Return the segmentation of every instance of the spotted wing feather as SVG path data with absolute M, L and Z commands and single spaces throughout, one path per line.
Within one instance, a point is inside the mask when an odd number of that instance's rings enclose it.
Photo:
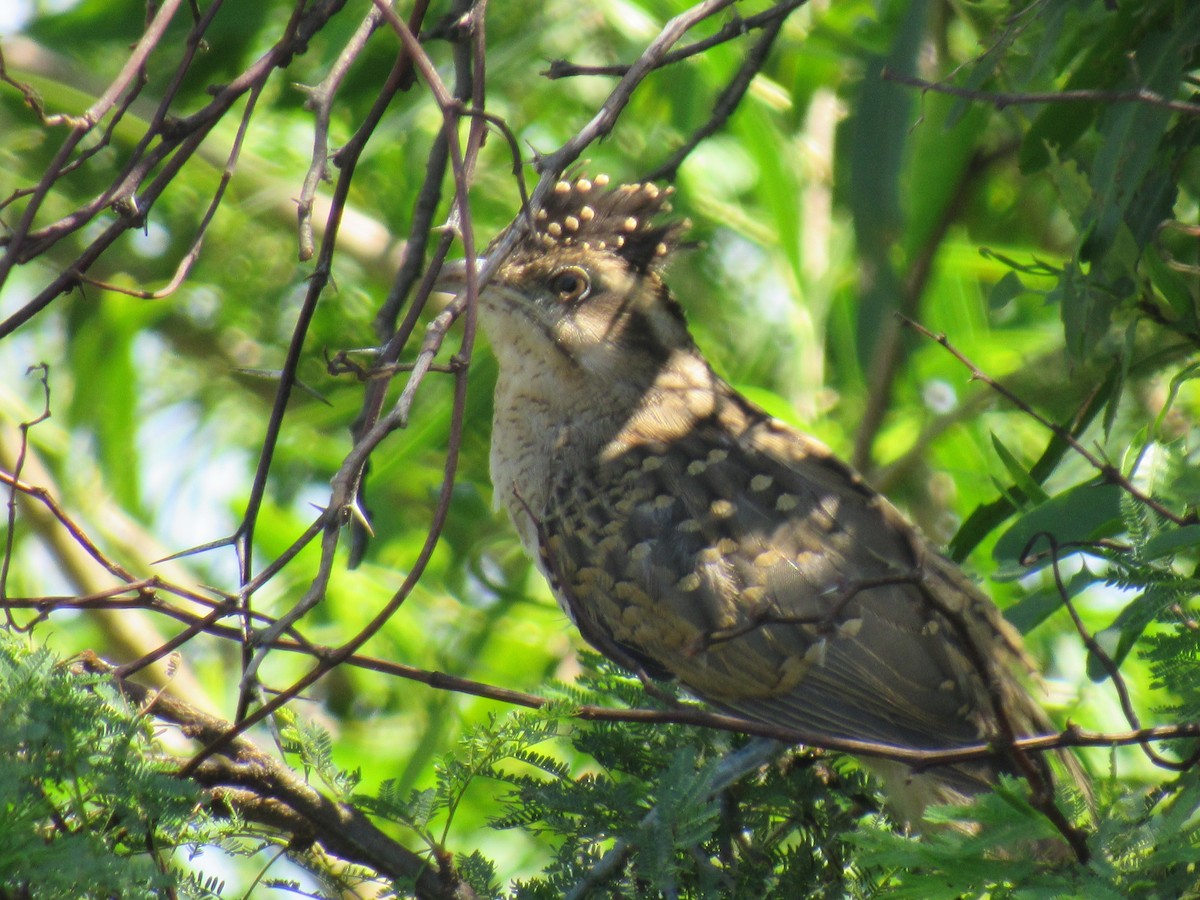
M 588 639 L 613 656 L 612 645 L 671 674 L 711 704 L 756 719 L 823 736 L 861 739 L 922 749 L 961 746 L 995 736 L 997 726 L 985 680 L 964 642 L 976 642 L 984 657 L 1011 662 L 1020 651 L 995 609 L 952 573 L 887 503 L 812 440 L 744 407 L 729 407 L 670 443 L 644 442 L 599 465 L 596 473 L 573 473 L 556 486 L 545 519 L 544 554 L 558 591 Z M 1042 716 L 1004 668 L 997 674 L 1007 702 L 1014 702 L 1022 727 L 1043 723 Z M 987 765 L 959 767 L 952 775 L 968 793 L 981 789 L 993 774 Z

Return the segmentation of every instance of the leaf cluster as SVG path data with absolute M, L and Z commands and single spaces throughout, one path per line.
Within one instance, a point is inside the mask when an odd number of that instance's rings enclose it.
M 16 635 L 0 629 L 0 835 L 0 883 L 7 895 L 47 898 L 161 897 L 171 888 L 195 898 L 220 896 L 220 882 L 188 872 L 180 865 L 201 842 L 218 842 L 222 833 L 205 810 L 201 793 L 195 784 L 172 776 L 172 758 L 164 754 L 152 720 L 131 708 L 102 678 L 75 673 L 70 665 Z

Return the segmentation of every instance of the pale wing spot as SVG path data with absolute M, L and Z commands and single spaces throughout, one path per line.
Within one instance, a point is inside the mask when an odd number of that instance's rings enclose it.
M 642 471 L 647 472 L 652 472 L 660 469 L 663 465 L 663 458 L 656 456 L 648 456 L 641 464 Z
M 744 604 L 751 606 L 759 606 L 767 594 L 767 589 L 760 586 L 755 586 L 742 589 L 740 597 Z
M 719 499 L 712 502 L 710 506 L 710 513 L 716 518 L 721 519 L 728 518 L 734 515 L 735 511 L 734 504 L 727 500 L 723 499 Z
M 785 493 L 780 495 L 775 504 L 777 510 L 781 512 L 788 512 L 794 510 L 798 505 L 798 500 L 794 495 Z
M 676 588 L 684 592 L 691 592 L 699 589 L 702 583 L 700 576 L 694 572 L 686 575 L 678 580 L 675 585 Z
M 760 474 L 753 477 L 750 482 L 750 487 L 752 491 L 761 492 L 770 488 L 774 482 L 774 477 L 764 474 Z
M 707 456 L 707 462 L 711 465 L 717 464 L 725 461 L 728 457 L 728 451 L 721 449 L 712 449 Z
M 577 583 L 586 588 L 603 593 L 607 593 L 611 591 L 614 584 L 614 579 L 607 571 L 598 567 L 585 567 L 579 569 L 576 575 Z
M 676 529 L 681 532 L 686 533 L 699 533 L 702 529 L 702 523 L 696 519 L 689 518 L 681 521 L 677 524 Z
M 819 639 L 804 652 L 804 660 L 810 664 L 823 665 L 826 659 L 827 642 L 823 639 Z
M 839 637 L 848 638 L 855 638 L 860 631 L 863 625 L 863 618 L 856 618 L 854 619 L 849 619 L 837 626 L 837 632 Z
M 687 474 L 691 476 L 697 476 L 703 474 L 708 467 L 707 463 L 701 460 L 697 460 L 690 462 L 686 469 Z
M 620 552 L 627 544 L 619 533 L 614 533 L 607 536 L 600 541 L 595 547 L 603 555 Z M 620 531 L 620 526 L 615 530 Z M 621 526 L 619 522 L 616 525 Z M 609 526 L 606 526 L 606 532 Z
M 791 690 L 801 683 L 812 665 L 810 661 L 793 656 L 786 658 L 778 670 L 778 678 L 775 688 L 776 692 L 783 693 Z
M 642 541 L 635 545 L 630 552 L 630 558 L 635 562 L 641 562 L 648 558 L 651 554 L 653 549 L 653 541 Z
M 626 581 L 616 583 L 614 591 L 617 598 L 628 603 L 648 608 L 653 607 L 653 602 L 649 595 L 640 589 L 637 585 L 632 582 Z
M 752 564 L 757 568 L 762 569 L 769 568 L 779 564 L 784 560 L 783 556 L 775 549 L 769 549 L 755 556 Z
M 719 540 L 714 548 L 722 557 L 732 555 L 737 552 L 739 546 L 736 540 L 727 537 Z

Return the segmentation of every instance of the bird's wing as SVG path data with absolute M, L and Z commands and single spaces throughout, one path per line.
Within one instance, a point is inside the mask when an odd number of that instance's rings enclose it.
M 604 471 L 574 474 L 560 481 L 543 521 L 543 557 L 561 600 L 572 610 L 585 637 L 611 656 L 613 646 L 667 670 L 704 700 L 748 717 L 830 737 L 847 737 L 915 747 L 942 748 L 977 742 L 997 731 L 987 683 L 1017 709 L 1009 714 L 1024 727 L 1041 713 L 1007 668 L 1019 653 L 1019 642 L 993 607 L 935 553 L 889 504 L 816 443 L 762 415 L 741 415 L 735 428 L 713 416 L 668 444 L 644 442 L 603 463 Z

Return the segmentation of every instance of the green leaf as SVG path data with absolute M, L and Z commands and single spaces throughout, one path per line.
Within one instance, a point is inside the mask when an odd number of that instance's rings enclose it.
M 1147 626 L 1159 616 L 1164 608 L 1178 599 L 1178 591 L 1156 587 L 1146 591 L 1125 606 L 1109 626 L 1095 635 L 1095 640 L 1114 665 L 1119 668 L 1138 639 L 1144 632 Z M 1087 676 L 1097 683 L 1109 677 L 1109 670 L 1096 654 L 1089 652 L 1087 664 Z
M 1050 498 L 1043 490 L 1040 485 L 1029 473 L 1027 469 L 1007 448 L 993 431 L 991 438 L 993 446 L 1006 469 L 1019 489 L 1024 493 L 1026 501 L 1039 504 L 1044 502 Z M 1005 491 L 1005 495 L 1011 495 L 1010 491 Z
M 1010 271 L 1003 276 L 992 288 L 989 294 L 988 302 L 991 309 L 995 310 L 1003 307 L 1017 297 L 1028 292 L 1016 272 Z
M 1116 533 L 1121 523 L 1119 502 L 1122 492 L 1119 487 L 1109 484 L 1084 484 L 1076 487 L 1054 497 L 1020 517 L 998 540 L 993 550 L 993 557 L 1000 563 L 1018 562 L 1034 536 L 1043 533 L 1051 534 L 1060 546 L 1073 543 L 1093 540 Z M 1032 549 L 1043 551 L 1050 549 L 1043 541 Z
M 1190 286 L 1191 282 L 1185 280 L 1176 272 L 1167 266 L 1162 257 L 1158 247 L 1151 243 L 1143 246 L 1141 261 L 1153 287 L 1163 296 L 1182 327 L 1188 330 L 1194 330 L 1198 327 L 1197 316 L 1197 299 Z
M 1140 192 L 1146 179 L 1153 176 L 1152 164 L 1172 116 L 1171 111 L 1158 104 L 1126 102 L 1107 104 L 1096 127 L 1101 139 L 1092 166 L 1091 182 L 1095 190 L 1089 223 L 1092 227 L 1081 249 L 1081 258 L 1092 261 L 1102 260 L 1113 246 L 1133 200 Z M 1183 75 L 1180 62 L 1187 50 L 1196 46 L 1196 36 L 1200 31 L 1200 4 L 1188 4 L 1184 13 L 1147 34 L 1135 50 L 1129 86 L 1152 91 L 1163 97 L 1174 97 Z M 1170 202 L 1165 207 L 1169 214 Z
M 1029 633 L 1048 618 L 1063 608 L 1063 599 L 1056 585 L 1050 585 L 1030 593 L 1003 610 L 1004 617 L 1023 634 Z M 1066 595 L 1072 599 L 1095 583 L 1095 575 L 1085 566 L 1065 583 Z M 1019 574 L 1023 576 L 1029 570 L 1022 568 Z
M 1172 528 L 1163 531 L 1148 540 L 1140 550 L 1140 557 L 1146 561 L 1155 561 L 1174 554 L 1182 549 L 1200 546 L 1200 525 L 1190 525 L 1179 528 Z

